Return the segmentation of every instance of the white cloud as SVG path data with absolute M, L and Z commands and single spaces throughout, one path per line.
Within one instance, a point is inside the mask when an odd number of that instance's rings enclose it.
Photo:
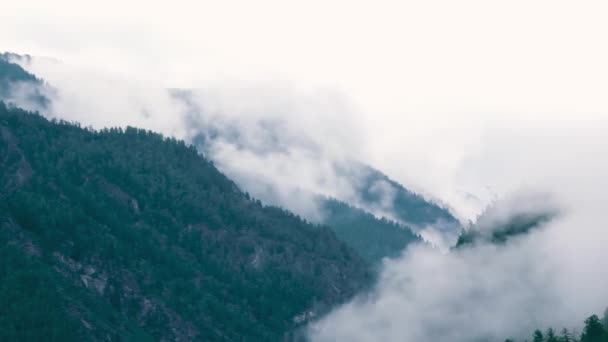
M 608 304 L 608 275 L 601 271 L 601 262 L 608 257 L 608 229 L 603 208 L 608 198 L 606 175 L 608 162 L 599 156 L 608 151 L 608 142 L 605 137 L 606 120 L 578 118 L 570 120 L 520 122 L 516 125 L 495 124 L 484 137 L 479 152 L 469 158 L 461 171 L 479 182 L 488 182 L 502 191 L 517 188 L 525 194 L 531 191 L 549 191 L 552 197 L 535 195 L 517 196 L 506 202 L 499 202 L 488 218 L 480 219 L 482 228 L 491 226 L 516 212 L 544 211 L 554 206 L 561 208 L 558 216 L 541 230 L 519 238 L 505 246 L 483 246 L 447 253 L 420 247 L 411 248 L 400 258 L 386 263 L 380 280 L 370 297 L 347 304 L 312 326 L 311 335 L 314 341 L 412 341 L 445 340 L 453 341 L 502 340 L 510 336 L 521 339 L 530 336 L 535 328 L 580 328 L 583 319 L 594 313 L 601 313 Z
M 556 117 L 605 116 L 608 110 L 605 94 L 608 90 L 608 48 L 605 43 L 608 24 L 604 19 L 608 6 L 603 1 L 511 1 L 507 3 L 491 1 L 376 1 L 372 2 L 320 1 L 295 2 L 273 1 L 176 1 L 169 3 L 109 1 L 99 5 L 66 0 L 46 4 L 32 1 L 11 2 L 3 6 L 0 23 L 0 40 L 8 50 L 57 57 L 69 64 L 92 66 L 104 74 L 172 87 L 199 87 L 214 81 L 240 83 L 287 81 L 300 86 L 334 88 L 345 94 L 362 115 L 352 119 L 366 128 L 359 138 L 365 142 L 358 154 L 396 179 L 454 205 L 463 216 L 469 217 L 479 210 L 479 204 L 465 199 L 466 186 L 457 176 L 459 167 L 468 152 L 478 147 L 484 126 L 498 118 L 524 120 L 531 117 L 546 120 Z M 487 194 L 473 194 L 486 198 Z
M 319 337 L 331 340 L 355 330 L 368 340 L 413 339 L 451 333 L 457 324 L 466 325 L 470 334 L 494 333 L 498 337 L 539 324 L 569 325 L 608 304 L 606 276 L 589 266 L 606 259 L 606 226 L 603 213 L 608 185 L 608 137 L 608 88 L 607 3 L 600 1 L 405 1 L 348 2 L 344 1 L 171 2 L 166 4 L 108 1 L 99 5 L 61 0 L 49 4 L 22 0 L 4 5 L 0 17 L 0 39 L 5 50 L 59 58 L 62 63 L 36 59 L 31 68 L 59 89 L 53 114 L 95 126 L 136 125 L 190 140 L 197 131 L 185 105 L 167 93 L 166 88 L 198 88 L 195 99 L 203 114 L 194 123 L 219 128 L 236 127 L 247 149 L 220 140 L 212 151 L 220 167 L 261 194 L 268 191 L 301 212 L 316 213 L 306 194 L 308 190 L 348 198 L 353 185 L 337 176 L 332 163 L 354 158 L 372 165 L 413 189 L 449 204 L 461 218 L 473 219 L 492 199 L 530 188 L 551 193 L 567 213 L 544 230 L 503 249 L 489 247 L 455 255 L 415 249 L 387 265 L 373 301 L 349 304 L 321 322 Z M 465 340 L 470 336 L 459 330 L 455 336 Z M 264 124 L 273 126 L 272 135 Z

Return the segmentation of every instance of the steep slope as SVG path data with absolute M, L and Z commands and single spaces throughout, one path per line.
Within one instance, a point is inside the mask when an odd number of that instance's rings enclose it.
M 0 254 L 0 291 L 4 305 L 0 306 L 0 340 L 166 340 L 223 340 L 270 341 L 288 337 L 299 326 L 332 305 L 346 300 L 369 281 L 367 266 L 351 249 L 337 240 L 329 228 L 310 224 L 279 208 L 264 206 L 241 191 L 193 148 L 179 141 L 134 128 L 93 131 L 70 124 L 51 122 L 37 115 L 0 104 Z
M 508 240 L 517 236 L 525 234 L 549 221 L 553 217 L 553 213 L 531 213 L 527 214 L 515 215 L 507 220 L 497 223 L 493 226 L 491 231 L 480 230 L 476 225 L 462 232 L 457 241 L 455 248 L 458 248 L 479 243 L 484 243 L 503 244 Z
M 363 164 L 354 162 L 342 162 L 333 164 L 333 171 L 340 182 L 350 184 L 354 193 L 350 198 L 340 200 L 319 196 L 313 193 L 306 196 L 310 199 L 314 198 L 319 209 L 324 214 L 319 217 L 311 217 L 297 207 L 289 206 L 291 202 L 272 195 L 274 186 L 270 183 L 262 187 L 270 193 L 261 193 L 252 188 L 251 184 L 263 184 L 267 180 L 252 173 L 244 183 L 239 177 L 234 178 L 242 188 L 255 194 L 266 202 L 293 210 L 315 222 L 328 225 L 336 232 L 337 236 L 373 264 L 379 263 L 382 258 L 397 256 L 409 243 L 422 241 L 417 232 L 429 225 L 434 225 L 440 229 L 459 231 L 459 226 L 449 211 L 408 190 L 379 171 Z M 260 127 L 260 134 L 270 143 L 260 146 L 259 141 L 252 142 L 241 134 L 242 127 L 233 122 L 218 124 L 212 120 L 207 121 L 193 123 L 198 135 L 193 140 L 198 148 L 212 158 L 215 155 L 208 150 L 218 141 L 260 154 L 273 153 L 288 150 L 291 146 L 281 139 L 281 124 L 266 121 L 255 123 L 255 127 Z M 18 65 L 8 62 L 12 60 L 27 61 L 28 57 L 11 54 L 3 54 L 6 73 L 0 67 L 0 76 L 14 81 L 9 83 L 13 89 L 22 81 L 32 85 L 41 85 L 41 81 Z M 203 115 L 202 109 L 195 106 L 190 97 L 190 92 L 172 90 L 177 99 L 184 102 L 191 111 L 190 116 Z M 24 101 L 12 101 L 21 105 Z M 32 90 L 38 87 L 27 87 Z
M 44 109 L 50 105 L 50 100 L 43 94 L 44 82 L 24 69 L 19 65 L 10 61 L 14 59 L 26 59 L 29 57 L 8 53 L 0 53 L 0 100 L 8 103 L 12 103 L 27 107 L 28 109 L 37 110 Z
M 284 109 L 270 106 L 270 114 L 266 116 L 255 111 L 265 112 L 266 108 L 253 106 L 251 115 L 217 115 L 222 106 L 205 104 L 207 100 L 213 104 L 213 94 L 191 90 L 175 89 L 170 91 L 175 100 L 183 104 L 187 123 L 193 134 L 192 141 L 245 189 L 272 203 L 279 203 L 297 212 L 299 201 L 290 201 L 285 194 L 310 193 L 309 199 L 320 195 L 330 197 L 379 216 L 383 216 L 410 226 L 415 229 L 423 229 L 431 224 L 437 229 L 457 234 L 462 226 L 446 207 L 427 199 L 395 181 L 380 171 L 368 165 L 346 157 L 341 154 L 337 156 L 326 151 L 323 140 L 315 139 L 314 132 L 304 131 L 288 122 L 287 115 L 271 115 Z M 311 173 L 312 180 L 307 185 L 283 179 L 279 182 L 273 177 L 265 178 L 266 175 L 273 175 L 272 164 L 280 165 L 280 170 L 302 167 Z M 256 168 L 246 169 L 235 155 L 241 155 L 254 165 L 268 165 L 269 173 L 260 173 Z M 332 189 L 325 193 L 322 189 Z
M 384 211 L 392 215 L 396 219 L 405 223 L 417 226 L 422 228 L 426 225 L 442 225 L 446 229 L 458 229 L 460 226 L 456 218 L 445 208 L 431 201 L 427 200 L 420 195 L 408 189 L 399 183 L 391 179 L 380 171 L 364 164 L 355 164 L 350 169 L 359 169 L 358 173 L 363 175 L 363 177 L 359 177 L 360 181 L 355 182 L 358 196 L 361 200 L 361 205 L 373 210 Z
M 559 207 L 548 194 L 540 194 L 532 193 L 530 194 L 517 194 L 510 198 L 506 198 L 499 201 L 484 210 L 479 216 L 474 224 L 461 232 L 455 245 L 454 248 L 461 248 L 485 243 L 500 244 L 506 243 L 510 240 L 529 233 L 533 230 L 538 229 L 556 217 L 560 212 Z
M 17 64 L 9 62 L 8 57 L 9 59 L 9 54 L 0 54 L 0 97 L 5 98 L 9 97 L 14 87 L 16 82 L 32 82 L 34 83 L 39 81 L 35 76 L 25 71 L 22 67 Z
M 440 234 L 445 234 L 455 238 L 461 229 L 459 221 L 445 208 L 404 187 L 378 170 L 359 162 L 347 161 L 328 163 L 321 166 L 328 174 L 320 174 L 317 178 L 326 183 L 318 187 L 337 188 L 348 188 L 347 196 L 330 196 L 307 189 L 302 189 L 298 183 L 291 189 L 284 179 L 280 182 L 268 177 L 255 168 L 243 168 L 237 158 L 228 159 L 220 157 L 215 159 L 223 170 L 232 177 L 240 186 L 266 202 L 282 206 L 299 213 L 311 220 L 330 226 L 340 238 L 372 263 L 378 263 L 383 257 L 395 257 L 410 243 L 422 241 L 420 232 L 430 227 Z M 215 152 L 217 146 L 230 146 L 236 151 L 243 151 L 247 159 L 271 160 L 290 159 L 290 141 L 281 141 L 281 135 L 277 132 L 282 126 L 277 123 L 259 122 L 248 128 L 248 132 L 241 132 L 243 125 L 232 122 L 222 122 L 210 128 L 196 126 L 201 124 L 194 120 L 193 129 L 197 132 L 193 140 L 198 149 L 205 152 L 212 159 L 217 156 Z M 203 115 L 189 102 L 191 116 Z M 180 100 L 188 101 L 188 92 L 178 92 Z M 256 140 L 249 145 L 250 136 L 259 136 L 263 143 Z M 314 148 L 310 153 L 315 160 L 324 158 L 317 156 Z
M 330 226 L 335 233 L 337 237 L 343 241 L 355 250 L 371 264 L 376 266 L 385 257 L 398 257 L 408 245 L 412 243 L 421 243 L 422 239 L 411 231 L 409 227 L 404 226 L 392 221 L 382 218 L 377 218 L 369 213 L 339 201 L 332 199 L 323 199 L 324 224 Z

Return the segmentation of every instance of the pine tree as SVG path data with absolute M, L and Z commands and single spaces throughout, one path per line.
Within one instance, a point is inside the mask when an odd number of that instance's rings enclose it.
M 542 342 L 544 341 L 544 337 L 541 331 L 540 330 L 536 330 L 534 333 L 533 338 L 533 342 Z
M 585 326 L 582 333 L 581 338 L 581 342 L 601 342 L 608 341 L 608 336 L 604 327 L 600 321 L 597 315 L 593 315 L 585 320 Z
M 551 328 L 549 328 L 546 333 L 546 337 L 545 341 L 548 342 L 558 342 L 558 339 L 556 335 L 555 334 L 554 330 Z
M 560 337 L 560 342 L 573 342 L 574 340 L 572 333 L 569 332 L 567 328 L 563 328 Z

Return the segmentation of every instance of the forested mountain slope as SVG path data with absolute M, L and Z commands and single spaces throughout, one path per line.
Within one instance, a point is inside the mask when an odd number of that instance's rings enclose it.
M 360 175 L 364 175 L 361 180 L 352 183 L 357 184 L 356 190 L 361 201 L 361 205 L 370 208 L 384 209 L 392 214 L 393 218 L 405 223 L 421 227 L 432 224 L 444 225 L 446 229 L 451 229 L 458 230 L 460 227 L 458 220 L 451 214 L 449 210 L 441 205 L 426 199 L 422 196 L 408 189 L 401 184 L 391 179 L 382 172 L 367 165 L 356 163 L 352 163 L 349 169 L 354 170 Z M 390 198 L 388 205 L 382 202 L 386 202 L 386 196 Z
M 193 148 L 179 141 L 134 128 L 93 131 L 73 124 L 50 122 L 38 115 L 7 107 L 0 102 L 0 301 L 0 340 L 154 340 L 177 341 L 195 340 L 270 341 L 289 337 L 297 327 L 326 308 L 349 298 L 369 281 L 367 265 L 355 252 L 338 240 L 329 228 L 310 224 L 279 208 L 264 206 L 241 191 Z
M 419 236 L 411 230 L 432 224 L 438 227 L 458 231 L 459 224 L 446 209 L 408 190 L 398 183 L 393 181 L 379 171 L 360 163 L 351 162 L 336 166 L 335 172 L 347 182 L 354 185 L 355 201 L 350 203 L 330 198 L 320 198 L 319 206 L 324 215 L 322 220 L 315 221 L 330 226 L 341 239 L 372 263 L 377 263 L 384 257 L 392 257 L 398 255 L 409 243 L 422 241 Z M 0 54 L 0 100 L 21 105 L 27 104 L 28 109 L 43 109 L 45 113 L 52 103 L 43 94 L 54 91 L 45 82 L 13 62 L 21 60 L 27 62 L 30 57 L 8 53 Z M 205 152 L 209 144 L 218 139 L 243 148 L 253 148 L 246 139 L 240 137 L 239 127 L 233 127 L 229 125 L 219 127 L 202 125 L 198 125 L 199 139 L 194 139 L 196 147 Z M 272 136 L 276 135 L 272 125 L 267 125 L 264 132 Z M 269 201 L 279 206 L 295 210 L 282 201 Z M 188 101 L 188 92 L 182 91 L 177 99 Z M 192 107 L 193 113 L 202 109 Z M 256 184 L 264 181 L 256 178 Z M 380 216 L 388 216 L 391 221 L 385 219 Z
M 9 96 L 15 86 L 17 82 L 40 82 L 35 76 L 25 71 L 22 67 L 17 64 L 9 62 L 8 58 L 11 55 L 5 54 L 0 54 L 0 97 L 5 98 Z
M 257 108 L 255 102 L 251 106 L 251 115 L 222 114 L 222 107 L 215 104 L 213 93 L 191 89 L 172 89 L 170 93 L 174 101 L 183 105 L 186 120 L 191 131 L 193 144 L 203 151 L 241 186 L 265 201 L 279 205 L 300 213 L 314 220 L 319 220 L 318 212 L 309 208 L 317 206 L 323 211 L 327 206 L 332 207 L 337 200 L 351 208 L 396 222 L 413 229 L 416 234 L 432 225 L 434 230 L 455 237 L 461 229 L 460 223 L 445 205 L 424 197 L 390 178 L 381 171 L 357 160 L 355 156 L 335 155 L 327 152 L 322 139 L 318 139 L 313 132 L 307 132 L 289 123 L 289 107 Z M 305 168 L 310 167 L 311 179 L 301 184 L 273 176 L 295 166 Z M 341 207 L 339 219 L 331 217 L 335 210 L 325 210 L 325 216 L 320 221 L 333 227 L 332 223 L 341 220 L 345 207 Z M 261 174 L 257 168 L 241 168 L 242 160 L 237 155 L 254 164 L 268 165 L 268 172 Z M 381 234 L 383 223 L 379 221 L 366 220 L 370 234 Z M 267 111 L 271 112 L 267 116 L 258 113 Z M 287 111 L 278 116 L 271 113 Z M 273 165 L 283 165 L 274 171 Z M 311 199 L 322 198 L 315 204 Z M 330 196 L 328 204 L 322 199 Z M 384 256 L 393 255 L 391 251 Z M 236 108 L 237 113 L 242 109 Z
M 325 215 L 324 223 L 332 228 L 338 237 L 354 249 L 372 265 L 378 265 L 384 257 L 398 257 L 410 243 L 423 243 L 421 237 L 412 232 L 410 228 L 389 220 L 382 218 L 378 218 L 360 209 L 339 201 L 332 199 L 326 198 L 322 200 L 322 208 Z
M 10 103 L 17 102 L 28 105 L 28 108 L 39 109 L 45 108 L 50 105 L 49 99 L 44 95 L 42 90 L 44 85 L 43 81 L 27 71 L 17 64 L 11 62 L 11 60 L 21 58 L 25 59 L 29 57 L 8 53 L 0 53 L 0 100 Z
M 462 230 L 454 247 L 459 248 L 470 247 L 479 244 L 489 243 L 496 244 L 505 244 L 510 240 L 527 234 L 536 229 L 538 229 L 558 216 L 560 212 L 559 208 L 553 200 L 545 194 L 535 194 L 529 198 L 520 195 L 513 198 L 505 199 L 493 204 L 484 210 L 478 217 L 475 223 L 466 229 Z

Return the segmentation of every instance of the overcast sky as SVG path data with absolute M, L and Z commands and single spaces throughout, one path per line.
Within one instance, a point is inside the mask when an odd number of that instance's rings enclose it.
M 608 30 L 608 4 L 602 1 L 393 1 L 255 1 L 175 1 L 159 4 L 147 1 L 109 1 L 94 3 L 60 0 L 55 2 L 21 1 L 4 4 L 0 22 L 0 40 L 5 50 L 51 57 L 103 76 L 165 87 L 196 88 L 218 83 L 241 84 L 254 88 L 260 84 L 337 94 L 351 104 L 354 112 L 344 116 L 349 131 L 354 130 L 354 137 L 335 130 L 337 137 L 349 146 L 358 139 L 356 155 L 410 187 L 451 204 L 462 215 L 471 217 L 480 209 L 472 194 L 485 204 L 494 193 L 504 194 L 524 180 L 525 175 L 511 172 L 506 185 L 503 177 L 495 179 L 485 174 L 472 176 L 468 160 L 479 155 L 497 126 L 514 127 L 542 125 L 547 119 L 567 127 L 572 120 L 604 125 L 608 116 L 608 46 L 605 42 Z
M 513 190 L 499 180 L 471 181 L 470 176 L 463 176 L 462 163 L 480 150 L 491 126 L 498 123 L 513 126 L 546 120 L 561 120 L 566 127 L 571 120 L 605 121 L 608 113 L 608 67 L 607 22 L 608 4 L 604 1 L 287 1 L 173 1 L 160 4 L 148 1 L 107 1 L 95 3 L 63 0 L 48 2 L 24 0 L 4 3 L 0 15 L 0 41 L 4 50 L 54 58 L 108 75 L 171 87 L 198 87 L 212 82 L 263 83 L 282 82 L 294 87 L 322 90 L 343 96 L 359 114 L 351 117 L 364 144 L 358 148 L 359 157 L 414 188 L 449 203 L 465 216 L 472 216 L 479 206 L 466 200 L 473 194 L 485 202 L 495 194 Z M 517 183 L 523 176 L 514 174 L 509 183 Z
M 419 247 L 386 264 L 372 299 L 349 303 L 312 327 L 312 336 L 321 341 L 347 340 L 442 340 L 467 341 L 486 335 L 497 339 L 541 325 L 576 326 L 591 313 L 600 313 L 608 303 L 608 276 L 589 267 L 608 258 L 605 211 L 608 195 L 608 1 L 481 1 L 178 1 L 106 1 L 93 4 L 82 1 L 20 1 L 3 3 L 0 10 L 0 50 L 53 58 L 38 60 L 31 68 L 59 90 L 54 114 L 98 127 L 131 124 L 183 138 L 191 136 L 191 122 L 182 120 L 183 108 L 167 95 L 166 88 L 201 88 L 196 100 L 206 114 L 197 121 L 200 125 L 237 126 L 249 150 L 223 143 L 216 145 L 212 155 L 227 174 L 257 183 L 265 178 L 283 190 L 281 200 L 297 200 L 292 188 L 346 196 L 352 187 L 334 174 L 333 161 L 353 158 L 373 165 L 414 190 L 448 204 L 461 219 L 474 219 L 491 200 L 521 192 L 547 192 L 560 209 L 560 216 L 545 229 L 505 248 L 487 247 L 460 253 L 442 254 Z M 528 210 L 536 205 L 517 199 L 504 204 L 507 209 Z M 260 121 L 278 129 L 273 136 Z

